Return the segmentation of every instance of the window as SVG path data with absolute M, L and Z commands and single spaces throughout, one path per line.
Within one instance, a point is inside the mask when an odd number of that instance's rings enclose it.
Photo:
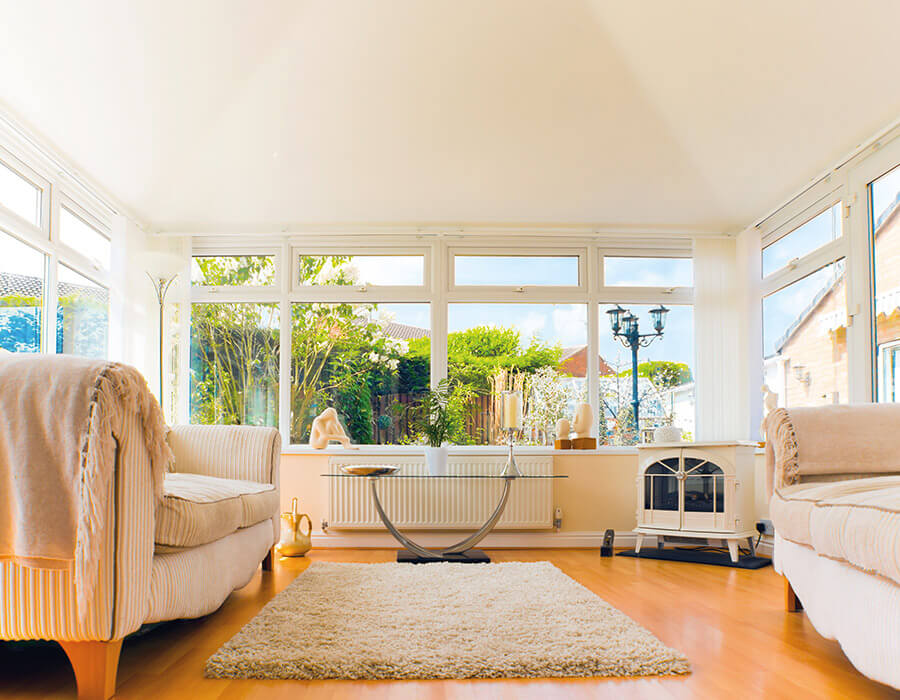
M 781 238 L 766 246 L 762 252 L 762 273 L 765 277 L 829 243 L 839 238 L 842 234 L 841 202 L 838 202 Z
M 694 351 L 693 308 L 687 305 L 669 305 L 662 336 L 638 350 L 638 372 L 639 430 L 635 430 L 632 405 L 633 393 L 631 350 L 614 337 L 606 313 L 616 305 L 601 305 L 600 310 L 599 339 L 599 356 L 598 436 L 600 444 L 631 445 L 640 441 L 640 432 L 669 424 L 682 428 L 685 440 L 691 440 L 695 432 Z M 621 304 L 638 318 L 638 330 L 641 334 L 654 333 L 650 310 L 659 304 Z
M 689 258 L 633 257 L 617 257 L 604 257 L 604 285 L 609 286 L 654 287 L 693 287 L 693 261 Z
M 847 324 L 845 264 L 841 258 L 765 297 L 763 301 L 763 332 L 765 384 L 780 396 L 781 405 L 788 407 L 848 402 Z
M 573 419 L 579 403 L 589 402 L 598 416 L 599 387 L 610 382 L 606 359 L 615 355 L 597 348 L 607 338 L 588 334 L 588 326 L 610 288 L 601 286 L 602 274 L 585 275 L 586 261 L 604 258 L 596 242 L 562 248 L 524 247 L 511 254 L 483 245 L 456 246 L 440 237 L 410 236 L 405 247 L 392 236 L 373 242 L 370 237 L 348 236 L 343 249 L 287 238 L 267 249 L 215 249 L 207 238 L 193 258 L 190 420 L 196 423 L 250 423 L 278 425 L 287 445 L 307 446 L 315 417 L 332 407 L 353 444 L 412 446 L 425 443 L 416 419 L 422 395 L 438 382 L 448 381 L 452 403 L 449 445 L 504 446 L 508 435 L 500 430 L 499 400 L 503 389 L 523 390 L 525 423 L 515 436 L 518 445 L 553 446 L 558 419 Z M 651 364 L 641 382 L 646 408 L 641 427 L 651 428 L 671 419 L 690 436 L 694 432 L 693 383 L 692 261 L 683 246 L 671 247 L 638 248 L 633 258 L 610 255 L 611 264 L 636 265 L 666 277 L 662 285 L 646 277 L 629 284 L 646 284 L 646 289 L 625 291 L 642 302 L 633 309 L 643 314 L 662 299 L 672 308 L 665 340 L 640 357 Z M 634 444 L 636 433 L 614 435 L 614 419 L 604 417 L 600 444 Z M 624 387 L 630 366 L 613 375 Z M 642 256 L 646 250 L 661 251 L 657 257 Z
M 106 288 L 83 276 L 65 265 L 59 265 L 57 275 L 57 290 L 56 349 L 57 353 L 78 355 L 86 357 L 102 358 L 107 357 L 109 292 Z
M 267 286 L 274 285 L 276 278 L 275 255 L 200 255 L 191 257 L 191 284 L 198 286 L 225 286 L 244 287 Z
M 538 256 L 454 255 L 454 281 L 457 286 L 579 286 L 579 259 L 578 255 L 568 256 Z
M 41 226 L 41 189 L 0 161 L 0 204 L 34 226 Z
M 312 420 L 328 407 L 335 407 L 352 442 L 360 444 L 401 444 L 414 442 L 416 437 L 409 423 L 410 409 L 430 385 L 430 306 L 423 303 L 294 303 L 291 307 L 291 376 L 290 397 L 291 415 L 290 438 L 292 443 L 308 442 Z
M 277 303 L 194 303 L 191 312 L 190 385 L 190 417 L 192 423 L 233 425 L 240 424 L 278 426 L 279 358 L 279 309 Z
M 870 234 L 873 246 L 874 290 L 874 313 L 876 356 L 876 388 L 877 400 L 891 402 L 900 400 L 900 367 L 896 367 L 900 356 L 897 349 L 900 343 L 900 253 L 900 165 L 869 184 Z
M 451 303 L 448 309 L 448 377 L 455 392 L 467 405 L 467 418 L 453 437 L 456 444 L 503 444 L 506 436 L 500 430 L 499 393 L 507 389 L 522 389 L 526 405 L 526 426 L 521 439 L 524 444 L 552 445 L 557 419 L 574 415 L 576 404 L 586 400 L 587 317 L 585 304 Z
M 12 352 L 22 352 L 35 353 L 41 350 L 42 313 L 45 279 L 45 255 L 7 234 L 0 232 L 0 348 Z
M 337 286 L 360 285 L 385 286 L 422 286 L 424 282 L 425 260 L 424 255 L 300 255 L 297 259 L 298 284 L 304 286 Z
M 60 242 L 85 256 L 101 268 L 108 269 L 110 265 L 111 245 L 109 238 L 92 225 L 63 205 L 60 211 L 60 224 L 59 228 Z

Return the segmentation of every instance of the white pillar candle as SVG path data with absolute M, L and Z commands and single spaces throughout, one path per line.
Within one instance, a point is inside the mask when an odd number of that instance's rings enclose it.
M 520 391 L 505 391 L 501 393 L 501 425 L 504 430 L 514 429 L 518 429 L 522 427 L 522 395 Z

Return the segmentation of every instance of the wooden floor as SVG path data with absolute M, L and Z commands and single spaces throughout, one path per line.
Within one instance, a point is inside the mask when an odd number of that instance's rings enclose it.
M 393 560 L 394 550 L 318 550 L 301 559 L 281 559 L 273 573 L 258 573 L 250 584 L 233 594 L 218 612 L 198 620 L 168 623 L 124 642 L 116 697 L 154 700 L 268 698 L 340 699 L 499 698 L 709 698 L 735 700 L 742 698 L 888 698 L 900 695 L 859 675 L 845 658 L 837 644 L 820 638 L 804 615 L 784 613 L 782 581 L 770 568 L 754 571 L 683 563 L 600 557 L 596 550 L 510 550 L 490 552 L 495 561 L 549 561 L 656 634 L 663 642 L 688 654 L 694 673 L 683 677 L 624 679 L 315 682 L 210 680 L 203 677 L 204 661 L 313 560 L 374 562 Z M 34 645 L 0 644 L 0 698 L 75 698 L 74 677 L 59 646 L 50 643 Z

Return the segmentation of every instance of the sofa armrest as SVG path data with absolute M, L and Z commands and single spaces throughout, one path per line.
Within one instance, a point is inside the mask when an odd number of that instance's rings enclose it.
M 175 457 L 174 472 L 192 473 L 223 478 L 239 479 L 278 485 L 281 444 L 280 435 L 276 428 L 246 426 L 197 425 L 182 425 L 172 427 L 168 435 L 168 441 Z

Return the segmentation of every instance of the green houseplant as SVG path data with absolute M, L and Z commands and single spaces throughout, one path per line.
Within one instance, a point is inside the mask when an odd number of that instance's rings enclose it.
M 449 382 L 445 377 L 434 387 L 423 394 L 410 416 L 410 422 L 418 438 L 426 443 L 425 454 L 428 472 L 433 475 L 445 475 L 447 470 L 447 444 L 465 430 L 465 416 L 472 397 L 472 391 L 466 387 L 458 387 L 451 389 Z

